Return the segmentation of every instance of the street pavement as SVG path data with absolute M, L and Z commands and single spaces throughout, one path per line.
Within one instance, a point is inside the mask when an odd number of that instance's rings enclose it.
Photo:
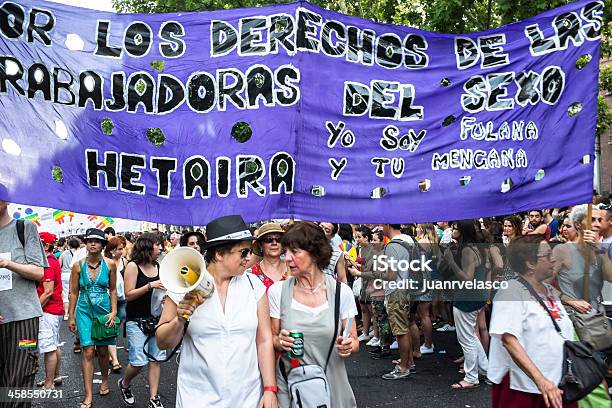
M 434 341 L 436 348 L 435 354 L 426 355 L 416 362 L 417 372 L 406 379 L 390 381 L 381 379 L 381 375 L 392 369 L 391 358 L 380 360 L 370 359 L 363 342 L 359 353 L 349 358 L 346 362 L 349 379 L 356 397 L 358 407 L 388 407 L 395 408 L 428 407 L 445 408 L 449 407 L 472 408 L 484 408 L 490 406 L 490 387 L 482 382 L 478 389 L 458 391 L 450 390 L 450 385 L 460 379 L 461 375 L 457 373 L 459 366 L 451 362 L 460 355 L 460 349 L 454 332 L 439 333 L 434 332 Z M 78 407 L 83 398 L 80 355 L 72 352 L 73 338 L 67 327 L 66 322 L 62 322 L 61 339 L 64 343 L 61 372 L 63 383 L 58 389 L 63 390 L 63 397 L 59 402 L 35 401 L 32 406 L 39 408 L 56 407 L 68 408 Z M 178 364 L 174 359 L 162 365 L 162 376 L 159 393 L 165 408 L 175 407 L 176 381 Z M 119 408 L 124 406 L 116 384 L 121 375 L 110 373 L 111 394 L 104 397 L 98 395 L 101 378 L 99 368 L 96 361 L 94 380 L 94 407 Z M 132 390 L 135 396 L 137 407 L 147 407 L 148 393 L 145 370 L 133 381 Z M 126 366 L 128 357 L 126 348 L 127 340 L 120 336 L 118 343 L 119 348 L 118 353 L 121 363 Z M 43 370 L 44 364 L 41 356 L 37 381 L 43 378 Z M 395 350 L 392 358 L 397 358 L 399 354 Z M 240 380 L 236 378 L 236 386 L 240 387 Z

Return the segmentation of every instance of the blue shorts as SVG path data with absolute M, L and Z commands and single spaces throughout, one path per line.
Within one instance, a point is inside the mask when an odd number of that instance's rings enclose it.
M 126 321 L 126 332 L 128 340 L 129 354 L 129 363 L 134 367 L 141 367 L 146 365 L 151 361 L 144 353 L 143 348 L 147 337 L 140 329 L 136 321 Z M 147 352 L 157 360 L 161 360 L 165 359 L 166 353 L 157 347 L 155 336 L 147 344 Z

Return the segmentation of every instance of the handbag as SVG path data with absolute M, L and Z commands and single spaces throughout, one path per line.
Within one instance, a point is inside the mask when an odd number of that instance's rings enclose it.
M 101 341 L 110 339 L 119 336 L 120 332 L 120 319 L 117 317 L 115 317 L 115 326 L 111 327 L 108 327 L 107 324 L 109 320 L 108 316 L 100 316 L 94 317 L 92 325 L 92 331 L 91 335 L 92 339 Z
M 591 314 L 582 314 L 575 311 L 569 315 L 580 340 L 590 345 L 595 351 L 602 351 L 612 346 L 612 330 L 602 304 L 598 304 L 598 309 Z
M 92 324 L 91 335 L 92 339 L 100 341 L 107 340 L 119 336 L 120 332 L 120 321 L 119 317 L 115 317 L 115 326 L 111 327 L 107 326 L 109 319 L 105 314 L 100 316 L 94 316 L 92 320 Z M 94 309 L 87 288 L 90 286 L 88 285 L 85 290 L 86 298 L 93 314 Z
M 329 382 L 326 377 L 326 371 L 335 343 L 338 332 L 339 322 L 339 315 L 341 283 L 336 280 L 336 290 L 334 298 L 334 319 L 335 323 L 334 332 L 324 368 L 316 364 L 300 365 L 290 370 L 287 375 L 283 361 L 279 359 L 279 366 L 281 373 L 287 384 L 291 402 L 291 408 L 331 408 L 331 399 Z
M 612 329 L 602 304 L 598 302 L 597 309 L 588 314 L 582 314 L 574 310 L 569 315 L 580 340 L 589 344 L 595 351 L 602 351 L 612 346 Z M 589 272 L 590 264 L 590 254 L 585 255 L 585 269 L 583 281 L 583 294 L 582 299 L 590 303 L 589 284 L 590 276 Z
M 563 401 L 567 403 L 578 401 L 590 393 L 601 384 L 607 372 L 607 365 L 593 350 L 590 345 L 581 341 L 575 341 L 565 340 L 563 348 L 562 377 L 558 385 L 563 392 Z M 530 293 L 540 304 L 547 312 L 557 332 L 563 337 L 561 330 L 554 318 L 540 297 L 526 280 L 519 276 L 518 280 L 528 289 Z

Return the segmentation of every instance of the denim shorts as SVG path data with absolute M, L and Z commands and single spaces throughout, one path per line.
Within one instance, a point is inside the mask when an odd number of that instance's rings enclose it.
M 151 360 L 144 353 L 143 349 L 145 341 L 148 337 L 139 329 L 137 321 L 126 321 L 126 331 L 128 340 L 129 354 L 129 363 L 134 367 L 141 367 L 147 365 Z M 157 360 L 161 360 L 165 359 L 166 353 L 157 347 L 155 336 L 147 344 L 147 352 Z

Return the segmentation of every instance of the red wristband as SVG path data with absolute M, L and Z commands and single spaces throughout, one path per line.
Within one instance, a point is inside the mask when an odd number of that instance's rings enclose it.
M 264 386 L 263 389 L 265 391 L 270 391 L 274 393 L 278 393 L 279 389 L 278 390 L 278 386 L 274 385 L 276 386 Z

